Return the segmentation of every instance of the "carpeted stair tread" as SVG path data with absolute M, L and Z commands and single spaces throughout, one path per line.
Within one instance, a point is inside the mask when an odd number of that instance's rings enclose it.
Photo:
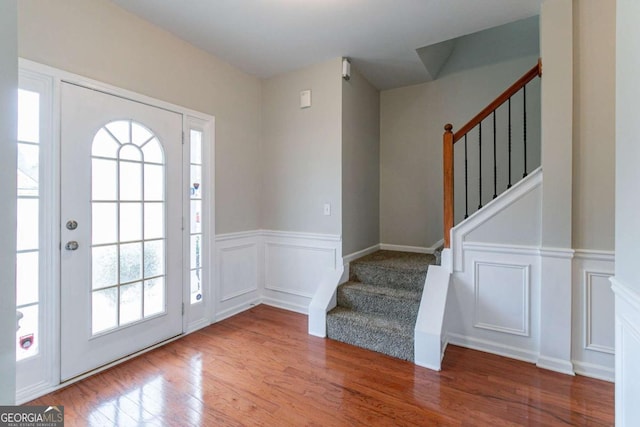
M 339 286 L 337 292 L 337 307 L 327 313 L 327 336 L 330 338 L 407 360 L 414 360 L 414 330 L 428 268 L 437 261 L 433 255 L 391 251 L 384 250 L 376 252 L 350 262 L 350 281 Z
M 429 265 L 435 264 L 435 256 L 428 254 L 424 254 L 390 251 L 378 251 L 356 260 L 350 263 L 350 280 L 362 282 L 377 285 L 400 287 L 412 289 L 422 290 Z
M 327 318 L 327 331 L 329 336 L 336 340 L 406 360 L 413 360 L 413 348 L 414 322 L 354 311 L 347 308 L 338 306 L 329 312 Z
M 348 282 L 339 286 L 337 296 L 337 302 L 339 306 L 367 313 L 371 313 L 381 315 L 387 315 L 391 317 L 404 319 L 408 321 L 415 321 L 419 307 L 421 296 L 421 292 L 415 289 L 408 289 L 393 287 L 374 285 L 358 282 Z
M 380 250 L 353 261 L 350 265 L 374 265 L 381 268 L 386 268 L 390 269 L 417 272 L 422 272 L 426 273 L 429 264 L 435 263 L 435 259 L 434 255 L 428 254 L 415 253 L 383 250 Z
M 346 289 L 369 293 L 382 296 L 387 296 L 395 298 L 420 301 L 422 290 L 402 288 L 391 286 L 374 285 L 366 283 L 349 281 L 339 286 L 343 289 L 346 290 Z

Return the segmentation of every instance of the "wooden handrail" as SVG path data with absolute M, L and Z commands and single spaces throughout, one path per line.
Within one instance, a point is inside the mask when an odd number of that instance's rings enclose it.
M 443 137 L 443 196 L 444 248 L 450 248 L 450 231 L 454 225 L 454 144 L 491 114 L 499 107 L 519 91 L 527 84 L 536 77 L 542 77 L 542 64 L 541 59 L 538 59 L 538 64 L 526 73 L 492 102 L 455 133 L 452 131 L 453 126 L 450 124 L 445 125 L 445 131 Z
M 540 59 L 538 59 L 538 63 L 505 91 L 479 113 L 471 119 L 468 123 L 461 127 L 458 131 L 454 133 L 454 137 L 453 142 L 454 144 L 470 131 L 495 110 L 520 90 L 528 83 L 536 77 L 542 77 L 542 64 Z

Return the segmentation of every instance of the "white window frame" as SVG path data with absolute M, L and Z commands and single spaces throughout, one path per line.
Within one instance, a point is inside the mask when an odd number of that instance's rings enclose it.
M 41 389 L 52 383 L 59 374 L 50 367 L 59 365 L 58 360 L 57 344 L 58 324 L 54 319 L 58 318 L 57 300 L 56 291 L 59 285 L 59 253 L 57 245 L 59 241 L 59 223 L 56 192 L 59 187 L 57 166 L 55 160 L 56 147 L 53 100 L 55 96 L 52 77 L 34 70 L 22 68 L 22 63 L 19 70 L 19 88 L 35 92 L 40 95 L 40 105 L 39 166 L 39 306 L 39 330 L 37 335 L 39 350 L 37 355 L 16 362 L 16 401 L 21 402 L 33 392 Z
M 214 298 L 213 271 L 215 267 L 213 251 L 215 239 L 214 224 L 214 216 L 215 206 L 213 165 L 215 165 L 213 139 L 214 120 L 206 121 L 198 117 L 190 115 L 185 115 L 183 128 L 184 132 L 183 158 L 186 159 L 185 164 L 183 180 L 185 184 L 185 194 L 183 218 L 185 218 L 184 229 L 185 229 L 184 252 L 183 256 L 187 263 L 184 280 L 187 285 L 183 299 L 185 305 L 184 330 L 188 333 L 199 329 L 212 323 L 213 319 Z M 202 195 L 202 202 L 203 210 L 201 217 L 203 236 L 203 245 L 201 258 L 208 264 L 203 263 L 202 274 L 202 301 L 194 304 L 190 304 L 190 217 L 190 194 L 188 190 L 191 185 L 190 173 L 191 145 L 190 136 L 191 130 L 202 131 L 202 181 L 208 184 L 203 186 Z

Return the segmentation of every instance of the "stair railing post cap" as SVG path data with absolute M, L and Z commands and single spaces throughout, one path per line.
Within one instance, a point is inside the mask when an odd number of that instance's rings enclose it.
M 444 126 L 445 131 L 450 132 L 451 132 L 453 128 L 452 124 L 449 123 Z

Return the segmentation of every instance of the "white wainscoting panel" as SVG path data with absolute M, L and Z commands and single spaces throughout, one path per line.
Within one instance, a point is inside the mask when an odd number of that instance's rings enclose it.
M 538 351 L 540 304 L 540 263 L 537 247 L 513 246 L 498 244 L 464 242 L 463 257 L 464 265 L 460 265 L 460 269 L 453 272 L 449 290 L 445 318 L 445 329 L 451 343 L 513 358 L 532 362 L 536 361 Z
M 219 271 L 220 283 L 220 292 L 221 290 L 220 302 L 224 302 L 258 290 L 258 286 L 257 267 L 247 268 L 248 265 L 258 266 L 258 244 L 255 242 L 250 242 L 246 244 L 232 247 L 220 248 L 220 255 Z
M 612 274 L 585 271 L 585 290 L 586 294 L 585 309 L 585 324 L 586 322 L 585 345 L 586 349 L 610 354 L 614 354 L 615 339 L 614 338 L 615 332 L 614 295 L 612 291 L 609 279 Z
M 530 278 L 529 265 L 524 265 L 475 261 L 474 266 L 474 283 L 475 301 L 474 310 L 475 318 L 474 327 L 506 333 L 524 336 L 529 336 Z
M 315 291 L 315 283 L 313 279 L 322 275 L 327 268 L 335 269 L 336 250 L 332 248 L 320 248 L 297 244 L 265 242 L 265 289 L 311 298 Z
M 322 278 L 331 270 L 336 270 L 338 266 L 342 267 L 341 240 L 340 236 L 270 231 L 264 231 L 263 235 L 264 253 L 264 288 L 263 301 L 268 304 L 296 311 L 307 314 L 309 304 Z
M 573 261 L 572 320 L 572 362 L 576 373 L 609 381 L 614 381 L 615 323 L 615 301 L 614 294 L 611 288 L 610 278 L 613 274 L 615 265 L 613 252 L 576 250 Z
M 215 310 L 213 321 L 221 320 L 248 309 L 255 305 L 263 303 L 306 314 L 312 297 L 315 293 L 321 279 L 330 270 L 335 270 L 338 266 L 342 267 L 341 237 L 336 235 L 272 231 L 267 229 L 216 235 Z
M 260 231 L 251 231 L 249 232 L 233 233 L 216 236 L 216 255 L 215 306 L 214 320 L 221 320 L 243 311 L 260 302 L 260 288 L 259 271 L 261 247 Z

